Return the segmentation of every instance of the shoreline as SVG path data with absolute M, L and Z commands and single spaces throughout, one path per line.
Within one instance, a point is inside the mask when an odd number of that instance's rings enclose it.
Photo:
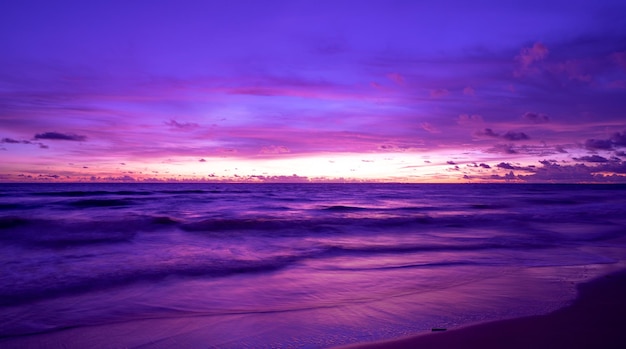
M 427 349 L 452 348 L 466 349 L 477 348 L 486 349 L 507 348 L 511 349 L 522 348 L 544 349 L 567 348 L 593 348 L 612 349 L 626 348 L 626 268 L 578 285 L 578 296 L 570 305 L 547 314 L 480 323 L 446 331 L 439 331 L 402 338 L 368 343 L 360 343 L 338 347 L 334 349 L 407 349 L 412 348 Z
M 626 268 L 579 284 L 577 297 L 570 305 L 547 314 L 478 323 L 444 331 L 429 332 L 407 337 L 373 342 L 363 342 L 331 347 L 337 349 L 375 349 L 388 348 L 392 349 L 415 348 L 420 349 L 438 348 L 454 349 L 479 348 L 483 349 L 512 348 L 542 349 L 581 348 L 622 349 L 626 347 Z M 149 319 L 127 323 L 119 323 L 102 326 L 76 328 L 42 334 L 0 338 L 0 348 L 82 348 L 87 344 L 95 348 L 145 347 L 164 348 L 179 345 L 184 348 L 207 348 L 207 337 L 203 333 L 207 324 L 198 324 L 193 317 L 186 319 Z M 155 332 L 170 333 L 164 337 L 154 336 Z M 146 333 L 147 325 L 152 329 Z

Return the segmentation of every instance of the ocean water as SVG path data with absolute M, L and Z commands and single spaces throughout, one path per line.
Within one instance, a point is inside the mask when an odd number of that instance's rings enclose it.
M 321 348 L 427 332 L 434 327 L 452 328 L 477 322 L 549 312 L 574 300 L 576 284 L 624 265 L 626 257 L 626 185 L 416 184 L 0 184 L 0 347 L 21 347 L 26 339 L 43 347 L 140 348 L 194 347 L 201 348 Z

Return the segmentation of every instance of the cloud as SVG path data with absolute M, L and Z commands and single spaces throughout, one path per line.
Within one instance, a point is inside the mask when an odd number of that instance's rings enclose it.
M 568 182 L 572 183 L 579 182 L 626 182 L 626 177 L 621 175 L 626 174 L 626 162 L 622 161 L 612 162 L 602 162 L 592 166 L 581 163 L 570 165 L 559 165 L 558 163 L 550 161 L 541 161 L 542 167 L 532 169 L 533 174 L 527 175 L 522 175 L 518 176 L 520 179 L 531 182 Z
M 543 182 L 547 181 L 552 182 L 571 182 L 594 181 L 594 177 L 592 174 L 592 168 L 582 164 L 564 166 L 554 163 L 546 162 L 542 162 L 543 167 L 536 169 L 535 173 L 525 176 L 523 175 L 519 177 L 525 181 L 536 182 Z
M 22 144 L 37 145 L 42 149 L 47 149 L 50 148 L 46 145 L 40 142 L 33 142 L 26 140 L 17 140 L 10 138 L 3 138 L 0 142 L 0 143 L 11 144 Z M 2 148 L 5 150 L 7 149 Z
M 464 114 L 460 114 L 457 119 L 457 123 L 460 125 L 465 125 L 483 123 L 483 119 L 481 115 L 473 114 L 474 115 Z
M 35 134 L 34 139 L 60 140 L 69 141 L 86 141 L 87 137 L 85 136 L 74 134 L 68 134 L 56 132 L 44 132 L 46 133 Z
M 281 154 L 290 153 L 290 149 L 284 146 L 278 146 L 272 145 L 267 147 L 263 147 L 260 152 L 262 154 Z
M 586 162 L 599 163 L 605 163 L 610 161 L 608 159 L 598 155 L 592 155 L 590 156 L 583 156 L 578 158 L 574 158 L 574 160 Z
M 623 52 L 616 52 L 611 55 L 611 58 L 615 63 L 616 64 L 626 70 L 626 51 L 621 51 Z
M 498 164 L 497 163 L 496 167 L 504 169 L 515 169 L 517 168 L 509 163 L 503 162 L 502 162 Z
M 200 125 L 196 123 L 182 122 L 182 123 L 177 121 L 173 119 L 169 120 L 171 121 L 165 122 L 165 125 L 169 126 L 173 129 L 184 130 L 191 130 L 200 127 Z
M 626 89 L 626 80 L 616 80 L 609 82 L 608 87 L 614 89 Z
M 467 86 L 469 87 L 465 87 L 462 92 L 463 92 L 464 95 L 470 96 L 474 96 L 475 94 L 475 90 L 471 87 Z
M 475 134 L 479 136 L 484 136 L 497 138 L 500 137 L 499 134 L 495 133 L 491 128 L 485 128 L 484 130 L 475 132 L 477 133 Z
M 23 140 L 21 141 L 10 138 L 3 138 L 0 142 L 0 143 L 13 144 L 31 144 L 33 143 L 27 140 Z
M 503 180 L 508 181 L 515 180 L 519 177 L 515 175 L 513 171 L 510 171 L 510 172 L 503 176 L 497 175 L 492 175 L 491 174 L 490 179 L 495 180 Z
M 522 119 L 531 123 L 535 124 L 546 123 L 550 121 L 550 117 L 544 114 L 529 112 L 527 112 L 522 115 Z
M 614 147 L 613 146 L 610 140 L 605 140 L 587 139 L 584 145 L 586 149 L 593 150 L 610 150 Z
M 518 77 L 534 72 L 532 65 L 536 62 L 544 60 L 547 56 L 549 52 L 547 47 L 541 43 L 537 42 L 531 47 L 525 47 L 521 50 L 519 55 L 515 57 L 515 58 L 518 63 L 518 67 L 513 74 Z
M 420 124 L 420 125 L 422 129 L 430 133 L 440 133 L 440 131 L 430 123 L 426 122 L 424 122 Z
M 609 139 L 589 139 L 585 141 L 584 147 L 589 150 L 612 150 L 618 148 L 626 147 L 626 131 L 622 132 L 617 132 L 613 133 Z
M 495 138 L 501 138 L 508 141 L 519 141 L 531 139 L 528 135 L 522 132 L 509 131 L 502 135 L 494 131 L 490 128 L 486 128 L 481 131 L 474 133 L 478 136 L 490 137 Z
M 512 144 L 496 144 L 491 148 L 487 149 L 487 152 L 495 153 L 514 154 L 518 154 L 518 151 L 514 149 Z
M 201 162 L 205 162 L 207 161 L 203 158 L 202 158 L 197 161 Z
M 511 141 L 515 141 L 528 140 L 529 138 L 529 136 L 522 132 L 517 132 L 509 131 L 502 136 L 502 138 Z
M 577 80 L 583 82 L 591 82 L 593 78 L 592 75 L 584 72 L 586 70 L 584 66 L 584 62 L 577 60 L 569 60 L 557 64 L 552 68 L 556 72 L 565 74 L 569 80 Z
M 435 89 L 430 91 L 430 97 L 433 98 L 441 98 L 448 95 L 449 93 L 450 92 L 446 89 Z
M 596 172 L 617 173 L 622 174 L 626 174 L 626 161 L 622 161 L 616 160 L 618 161 L 613 161 L 608 163 L 604 163 L 595 167 Z
M 626 131 L 622 132 L 617 132 L 612 135 L 610 139 L 610 140 L 613 144 L 614 147 L 626 147 Z
M 491 168 L 491 166 L 485 163 L 481 163 L 477 166 L 484 168 L 489 169 Z
M 387 74 L 387 78 L 389 79 L 398 85 L 403 85 L 405 80 L 403 76 L 401 74 L 397 73 L 389 73 L 391 74 Z

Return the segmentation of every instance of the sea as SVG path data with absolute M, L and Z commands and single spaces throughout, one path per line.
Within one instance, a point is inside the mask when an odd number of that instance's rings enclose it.
M 0 184 L 0 348 L 326 348 L 424 333 L 437 329 L 451 329 L 486 321 L 547 313 L 573 302 L 577 284 L 626 266 L 626 185 L 587 184 L 336 184 L 308 183 L 288 184 L 156 183 L 12 184 Z

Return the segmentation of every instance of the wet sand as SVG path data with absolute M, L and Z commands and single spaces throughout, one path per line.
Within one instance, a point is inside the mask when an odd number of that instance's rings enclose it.
M 340 347 L 344 349 L 373 349 L 388 348 L 392 349 L 411 348 L 421 349 L 436 348 L 479 348 L 483 349 L 518 348 L 539 349 L 580 348 L 621 349 L 626 348 L 626 269 L 580 285 L 578 298 L 569 306 L 546 315 L 526 317 L 485 323 L 439 332 L 382 342 L 357 344 Z M 65 348 L 120 348 L 129 347 L 162 348 L 176 347 L 185 348 L 207 348 L 206 327 L 195 318 L 184 319 L 151 319 L 93 327 L 89 326 L 31 336 L 24 336 L 0 339 L 0 348 Z M 151 330 L 145 331 L 148 326 Z
M 466 327 L 389 341 L 353 345 L 342 348 L 359 349 L 375 349 L 388 348 L 392 349 L 467 348 L 479 348 L 484 349 L 507 348 L 511 349 L 520 348 L 545 349 L 566 348 L 626 348 L 626 269 L 580 285 L 578 298 L 569 306 L 545 315 L 512 319 L 479 324 Z

